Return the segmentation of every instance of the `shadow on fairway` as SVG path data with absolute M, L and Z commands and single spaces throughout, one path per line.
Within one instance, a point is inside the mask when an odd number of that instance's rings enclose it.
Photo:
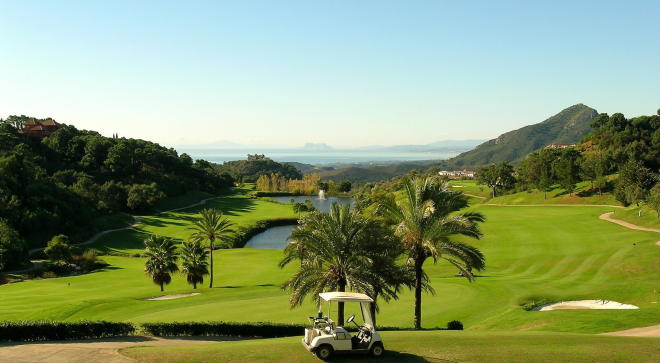
M 243 288 L 243 286 L 219 286 L 217 287 L 213 287 L 215 288 L 226 289 L 230 289 Z
M 367 356 L 367 357 L 359 355 L 337 355 L 333 357 L 332 362 L 350 363 L 367 362 L 392 363 L 423 363 L 427 362 L 438 363 L 458 363 L 451 360 L 436 358 L 419 356 L 412 354 L 393 351 L 386 351 L 382 357 L 378 358 Z

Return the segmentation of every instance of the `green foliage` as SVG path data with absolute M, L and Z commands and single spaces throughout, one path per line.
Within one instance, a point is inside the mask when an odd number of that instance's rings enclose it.
M 448 330 L 463 330 L 463 325 L 460 321 L 456 320 L 454 320 L 447 323 L 446 328 Z
M 414 269 L 414 285 L 415 295 L 414 328 L 421 329 L 421 293 L 423 289 L 429 290 L 429 280 L 423 268 L 425 260 L 432 258 L 435 263 L 442 259 L 454 266 L 470 281 L 475 281 L 471 270 L 483 271 L 485 267 L 485 258 L 479 249 L 457 239 L 458 235 L 480 240 L 482 235 L 478 223 L 485 222 L 485 218 L 481 213 L 472 211 L 457 213 L 468 206 L 468 200 L 462 193 L 451 191 L 447 183 L 437 183 L 436 178 L 402 179 L 404 198 L 399 202 L 387 202 L 379 207 L 383 217 L 392 228 L 394 235 L 399 238 L 407 259 L 407 264 Z
M 0 122 L 0 217 L 29 241 L 39 241 L 32 247 L 43 246 L 49 237 L 59 234 L 66 234 L 74 241 L 80 241 L 98 232 L 93 225 L 93 219 L 115 212 L 128 210 L 129 189 L 135 185 L 155 186 L 168 197 L 174 197 L 195 190 L 215 193 L 220 189 L 234 185 L 230 175 L 218 171 L 209 163 L 202 160 L 192 163 L 189 156 L 178 156 L 176 151 L 144 140 L 107 138 L 93 131 L 79 130 L 70 125 L 65 125 L 39 143 L 17 137 L 16 127 L 20 127 L 30 118 L 25 116 L 10 116 L 6 121 Z M 144 198 L 138 198 L 134 195 L 130 204 L 139 209 L 144 208 Z M 46 237 L 28 238 L 36 234 Z
M 172 240 L 160 235 L 152 235 L 144 242 L 146 246 L 146 251 L 145 255 L 147 258 L 144 269 L 145 273 L 152 277 L 152 281 L 156 284 L 160 286 L 161 292 L 164 290 L 164 285 L 171 283 L 171 273 L 178 271 L 178 267 L 176 263 L 178 256 L 176 249 Z
M 285 256 L 278 266 L 282 268 L 294 261 L 300 261 L 300 268 L 282 286 L 282 290 L 291 290 L 290 307 L 300 306 L 309 294 L 318 306 L 320 302 L 319 293 L 330 291 L 351 291 L 362 292 L 374 298 L 379 294 L 396 297 L 397 290 L 395 282 L 385 276 L 390 270 L 394 275 L 397 269 L 395 265 L 396 258 L 400 255 L 401 250 L 397 248 L 397 243 L 386 230 L 384 225 L 373 218 L 366 218 L 358 210 L 352 210 L 348 204 L 341 206 L 336 202 L 332 203 L 329 213 L 312 212 L 302 218 L 299 227 L 293 230 L 288 238 L 289 242 L 284 250 Z M 344 304 L 339 301 L 337 313 L 339 322 L 344 322 Z
M 191 227 L 188 229 L 195 231 L 190 235 L 190 240 L 195 241 L 200 244 L 208 240 L 209 242 L 209 248 L 211 252 L 215 249 L 215 241 L 217 240 L 223 245 L 230 246 L 232 242 L 231 234 L 235 232 L 231 228 L 234 224 L 230 222 L 227 218 L 222 219 L 223 213 L 216 209 L 205 209 L 200 212 L 200 219 L 193 222 Z M 209 288 L 213 288 L 213 270 L 214 266 L 213 261 L 213 252 L 210 255 L 210 281 Z
M 158 190 L 156 184 L 152 183 L 151 185 L 137 184 L 131 187 L 128 193 L 127 205 L 133 210 L 144 211 L 150 207 L 159 200 L 165 197 L 165 194 Z
M 4 267 L 12 267 L 19 266 L 27 259 L 28 253 L 28 249 L 24 239 L 20 237 L 19 233 L 3 220 L 0 219 L 0 269 Z
M 653 173 L 650 169 L 644 166 L 641 160 L 631 159 L 620 168 L 615 194 L 617 200 L 626 205 L 635 203 L 639 207 L 639 203 L 646 200 L 652 187 L 655 185 L 658 178 L 657 174 Z
M 347 193 L 351 191 L 352 183 L 349 181 L 341 181 L 338 186 L 337 188 L 338 192 L 345 193 Z
M 577 184 L 580 180 L 580 171 L 581 153 L 573 148 L 565 148 L 559 155 L 559 159 L 555 161 L 554 168 L 557 180 L 564 189 L 569 192 L 569 196 L 572 196 Z
M 147 333 L 156 336 L 228 336 L 251 337 L 270 338 L 302 335 L 306 326 L 297 324 L 283 324 L 263 322 L 250 323 L 232 322 L 175 322 L 171 323 L 145 323 L 141 324 L 143 330 Z
M 516 182 L 513 166 L 507 162 L 503 162 L 496 165 L 495 164 L 479 167 L 477 171 L 477 185 L 485 185 L 492 189 L 493 194 L 492 195 L 494 199 L 497 194 L 513 189 Z
M 209 251 L 204 248 L 199 242 L 193 241 L 188 241 L 183 244 L 180 252 L 181 264 L 181 269 L 180 267 L 181 274 L 186 276 L 188 284 L 192 285 L 195 290 L 198 284 L 203 283 L 204 277 L 209 275 L 209 264 L 207 260 L 209 257 Z
M 82 320 L 69 322 L 49 321 L 40 320 L 42 321 L 0 321 L 0 341 L 35 341 L 58 340 L 72 340 L 89 339 L 106 338 L 131 335 L 135 334 L 135 327 L 132 323 L 120 322 L 98 321 L 90 321 Z
M 526 311 L 531 311 L 535 308 L 548 304 L 551 304 L 557 302 L 556 300 L 552 299 L 534 299 L 529 301 L 522 304 L 521 303 L 522 308 Z
M 280 163 L 270 160 L 254 160 L 250 161 L 244 160 L 226 162 L 216 168 L 220 171 L 228 173 L 235 181 L 246 183 L 254 183 L 262 176 L 269 176 L 272 174 L 277 174 L 287 179 L 302 179 L 303 175 L 297 168 L 285 163 Z
M 71 261 L 72 255 L 71 251 L 70 242 L 67 236 L 63 235 L 58 235 L 53 238 L 48 244 L 44 252 L 49 258 L 53 262 L 67 262 Z

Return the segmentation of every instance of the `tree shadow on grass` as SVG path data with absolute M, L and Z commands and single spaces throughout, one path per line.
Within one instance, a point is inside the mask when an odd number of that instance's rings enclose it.
M 217 286 L 213 288 L 226 289 L 230 289 L 243 288 L 243 286 Z
M 366 357 L 362 355 L 336 355 L 331 361 L 345 363 L 371 362 L 386 363 L 423 363 L 427 362 L 438 363 L 458 363 L 451 360 L 437 358 L 420 356 L 408 353 L 392 351 L 386 351 L 384 355 L 379 358 L 368 356 Z

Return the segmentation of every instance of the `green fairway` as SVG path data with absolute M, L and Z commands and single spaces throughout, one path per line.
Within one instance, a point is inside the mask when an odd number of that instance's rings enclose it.
M 451 180 L 450 184 L 451 183 L 453 190 L 463 192 L 470 195 L 487 198 L 492 198 L 492 190 L 484 185 L 477 185 L 477 180 Z
M 446 264 L 433 265 L 429 260 L 425 266 L 438 296 L 425 295 L 423 299 L 423 327 L 443 326 L 454 318 L 462 321 L 469 330 L 536 330 L 596 333 L 660 324 L 660 310 L 654 288 L 660 289 L 660 248 L 653 243 L 657 240 L 657 233 L 630 230 L 597 218 L 611 207 L 505 207 L 477 205 L 475 209 L 485 214 L 489 221 L 483 225 L 484 239 L 474 243 L 486 254 L 488 270 L 472 284 L 453 275 L 458 271 Z M 139 300 L 151 296 L 194 292 L 182 276 L 173 276 L 173 281 L 162 294 L 143 272 L 144 258 L 104 257 L 111 266 L 105 270 L 82 276 L 24 282 L 0 286 L 0 319 L 47 319 L 70 320 L 84 318 L 135 322 L 199 320 L 302 322 L 317 309 L 310 303 L 293 310 L 288 309 L 288 296 L 278 288 L 295 269 L 295 263 L 282 270 L 276 268 L 283 252 L 274 250 L 236 249 L 216 251 L 215 288 L 209 290 L 206 284 L 197 290 L 202 295 L 162 301 Z M 96 248 L 122 252 L 142 252 L 141 240 L 149 233 L 160 233 L 181 239 L 187 236 L 186 226 L 199 207 L 149 219 L 143 230 L 114 233 L 95 243 Z M 245 223 L 255 220 L 293 214 L 290 207 L 234 196 L 213 201 L 235 221 Z M 527 312 L 519 306 L 529 300 L 543 298 L 557 300 L 582 299 L 603 299 L 638 305 L 640 310 L 567 310 L 544 312 Z M 383 325 L 408 326 L 412 324 L 413 295 L 406 290 L 400 300 L 382 304 L 378 322 Z
M 628 338 L 559 333 L 521 332 L 500 332 L 494 333 L 458 331 L 432 331 L 430 332 L 382 332 L 386 353 L 382 358 L 366 358 L 362 356 L 345 356 L 335 360 L 339 362 L 377 362 L 381 363 L 400 362 L 477 362 L 481 363 L 500 362 L 514 363 L 551 362 L 657 362 L 660 358 L 659 339 L 647 338 Z M 300 337 L 220 343 L 202 346 L 158 347 L 144 347 L 121 349 L 120 354 L 144 362 L 320 362 L 317 358 L 310 354 L 301 346 Z

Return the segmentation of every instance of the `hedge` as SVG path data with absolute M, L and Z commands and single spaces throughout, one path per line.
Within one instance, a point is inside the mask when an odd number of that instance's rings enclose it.
M 292 336 L 303 336 L 306 325 L 294 324 L 283 324 L 263 322 L 244 323 L 236 322 L 174 322 L 170 323 L 142 323 L 141 325 L 143 332 L 157 336 L 229 336 L 252 337 L 270 338 Z
M 87 321 L 82 320 L 70 322 L 42 321 L 0 321 L 0 341 L 32 341 L 55 340 L 71 340 L 103 338 L 132 335 L 135 333 L 135 326 L 131 323 L 100 321 Z

